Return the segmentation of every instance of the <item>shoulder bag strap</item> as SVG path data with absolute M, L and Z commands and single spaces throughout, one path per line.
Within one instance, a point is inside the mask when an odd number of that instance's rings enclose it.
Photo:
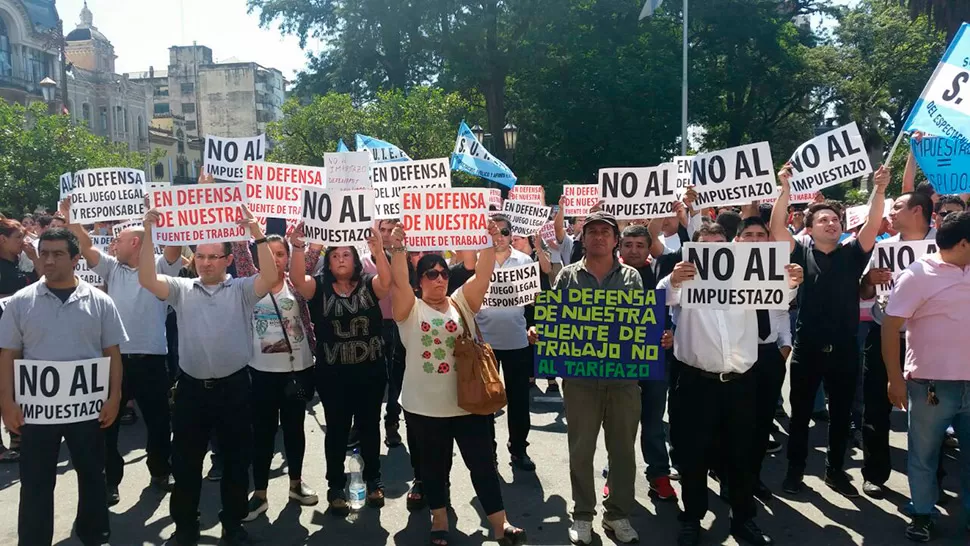
M 293 348 L 288 336 L 286 325 L 276 300 L 271 291 L 268 294 L 273 304 L 274 309 L 280 322 L 281 329 L 288 348 L 289 358 L 291 365 L 291 371 L 295 371 L 295 358 L 293 354 Z
M 467 337 L 472 338 L 469 326 L 469 322 L 474 325 L 477 336 L 477 340 L 479 343 L 483 343 L 484 339 L 476 320 L 468 321 L 465 314 L 463 307 L 457 303 L 449 296 L 449 302 L 459 313 L 463 328 L 463 333 L 462 337 Z

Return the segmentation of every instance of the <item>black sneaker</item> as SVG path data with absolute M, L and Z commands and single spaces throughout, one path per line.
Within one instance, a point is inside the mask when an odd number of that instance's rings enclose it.
M 119 488 L 116 486 L 107 486 L 107 506 L 110 507 L 114 506 L 120 503 L 120 499 Z
M 389 448 L 394 448 L 402 446 L 403 440 L 399 430 L 399 424 L 397 423 L 385 425 L 385 438 L 384 443 Z
M 803 487 L 803 476 L 789 471 L 784 478 L 782 485 L 782 491 L 787 494 L 794 495 L 799 493 Z
M 782 418 L 788 417 L 783 406 L 778 406 L 775 411 L 775 417 Z
M 829 422 L 830 416 L 828 410 L 823 409 L 819 411 L 812 413 L 812 420 L 819 422 Z
M 765 504 L 769 503 L 773 497 L 773 493 L 763 482 L 759 480 L 754 489 L 753 493 L 756 498 Z
M 223 531 L 222 536 L 218 543 L 218 546 L 250 546 L 254 544 L 245 529 L 240 526 L 235 530 L 229 533 Z
M 152 477 L 150 481 L 150 486 L 157 490 L 167 493 L 172 492 L 175 484 L 174 479 L 171 475 L 163 476 Z
M 766 534 L 754 523 L 753 519 L 748 520 L 739 524 L 732 521 L 731 526 L 731 535 L 738 540 L 756 546 L 766 546 L 774 544 L 773 538 Z
M 882 485 L 873 483 L 874 482 L 865 481 L 862 490 L 865 495 L 871 498 L 878 499 L 884 498 L 885 494 L 884 490 Z
M 677 546 L 697 546 L 700 542 L 701 525 L 699 521 L 685 521 L 681 523 L 680 530 L 678 534 L 677 541 Z
M 907 527 L 905 533 L 907 539 L 917 542 L 927 542 L 932 539 L 933 531 L 933 523 L 931 517 L 927 515 L 918 515 L 913 517 L 912 521 Z
M 138 419 L 137 413 L 133 407 L 126 407 L 122 409 L 121 415 L 119 419 L 120 424 L 125 425 L 131 425 L 137 423 Z
M 249 522 L 253 521 L 268 510 L 268 503 L 267 499 L 260 498 L 254 495 L 249 500 L 247 506 L 247 515 L 243 518 L 242 522 Z
M 222 480 L 224 469 L 222 463 L 213 461 L 213 463 L 206 477 L 207 480 L 215 482 L 218 482 Z
M 536 466 L 534 462 L 527 454 L 524 453 L 520 455 L 511 455 L 511 466 L 516 469 L 528 472 L 533 472 L 536 470 Z
M 773 439 L 770 439 L 767 444 L 766 454 L 774 454 L 782 451 L 783 447 L 781 443 Z
M 857 498 L 860 496 L 856 487 L 852 485 L 850 478 L 845 472 L 839 472 L 835 474 L 826 473 L 824 483 L 831 489 L 837 492 L 847 498 Z

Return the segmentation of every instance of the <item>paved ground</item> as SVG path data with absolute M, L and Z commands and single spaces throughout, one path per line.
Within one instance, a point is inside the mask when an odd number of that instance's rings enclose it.
M 760 512 L 758 523 L 781 544 L 818 546 L 862 544 L 881 546 L 908 544 L 902 535 L 906 519 L 900 514 L 909 493 L 904 473 L 906 439 L 904 414 L 894 413 L 892 438 L 894 471 L 888 486 L 897 493 L 880 502 L 864 497 L 851 501 L 834 494 L 817 478 L 824 466 L 825 423 L 812 426 L 808 487 L 797 499 L 776 498 Z M 287 484 L 282 455 L 277 454 L 272 466 L 269 513 L 247 527 L 260 543 L 274 546 L 313 544 L 350 545 L 397 545 L 418 546 L 426 544 L 430 518 L 426 510 L 410 514 L 405 507 L 405 497 L 411 475 L 406 446 L 383 453 L 382 459 L 388 499 L 387 506 L 379 511 L 365 508 L 355 519 L 341 520 L 324 513 L 325 504 L 304 508 L 286 502 Z M 530 453 L 540 468 L 536 474 L 512 473 L 506 453 L 500 455 L 504 499 L 512 521 L 529 532 L 529 544 L 549 546 L 568 545 L 570 498 L 564 416 L 561 401 L 535 401 Z M 125 546 L 158 545 L 175 529 L 168 515 L 168 499 L 147 488 L 143 426 L 141 422 L 123 429 L 122 442 L 129 451 L 121 504 L 112 509 L 112 544 Z M 480 511 L 466 471 L 459 459 L 454 466 L 452 497 L 456 514 L 452 545 L 496 544 L 488 539 L 488 526 Z M 641 544 L 675 544 L 677 506 L 651 502 L 646 481 L 641 473 L 636 482 L 638 504 L 632 522 L 641 534 Z M 64 545 L 80 544 L 70 536 L 76 505 L 76 481 L 67 458 L 64 448 L 57 486 L 55 544 Z M 16 545 L 19 484 L 17 467 L 0 467 L 0 545 Z M 311 409 L 307 420 L 308 442 L 304 479 L 322 494 L 325 489 L 323 450 L 323 408 L 318 405 Z M 728 535 L 728 507 L 715 497 L 719 486 L 711 482 L 712 511 L 705 520 L 703 544 L 737 544 Z M 218 484 L 204 482 L 202 514 L 203 544 L 217 544 L 220 529 L 218 517 Z M 963 529 L 958 500 L 954 497 L 947 506 L 958 513 L 941 519 L 939 544 L 968 544 L 968 535 Z M 785 466 L 784 451 L 765 462 L 765 479 L 769 486 L 779 491 Z M 861 450 L 854 449 L 849 471 L 856 485 L 861 488 Z M 946 463 L 950 475 L 945 484 L 952 498 L 957 487 L 957 465 L 951 454 Z M 594 545 L 615 543 L 604 535 L 598 518 L 594 525 Z M 604 483 L 599 471 L 607 460 L 601 437 L 597 458 L 597 485 Z M 503 416 L 497 426 L 501 446 L 508 432 Z

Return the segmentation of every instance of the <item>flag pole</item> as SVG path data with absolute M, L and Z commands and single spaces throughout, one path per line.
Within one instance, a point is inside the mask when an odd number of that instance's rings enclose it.
M 683 0 L 683 47 L 682 70 L 682 92 L 681 125 L 682 130 L 681 155 L 687 156 L 688 124 L 688 24 L 688 0 Z

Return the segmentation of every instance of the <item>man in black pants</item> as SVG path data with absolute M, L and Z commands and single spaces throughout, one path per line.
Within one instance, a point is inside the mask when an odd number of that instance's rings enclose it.
M 869 260 L 883 215 L 885 190 L 890 178 L 889 170 L 883 166 L 876 173 L 869 215 L 857 238 L 845 244 L 838 243 L 843 231 L 841 211 L 837 204 L 827 202 L 814 204 L 807 209 L 806 222 L 812 238 L 807 245 L 795 241 L 787 228 L 786 213 L 790 191 L 791 167 L 787 164 L 779 174 L 781 190 L 771 215 L 771 231 L 775 241 L 789 241 L 792 250 L 791 261 L 803 267 L 805 280 L 798 294 L 799 306 L 791 367 L 790 396 L 792 411 L 789 434 L 787 473 L 782 485 L 783 492 L 796 495 L 802 488 L 808 450 L 808 427 L 818 386 L 823 381 L 828 394 L 830 419 L 825 484 L 848 498 L 858 497 L 858 492 L 843 469 L 849 434 L 851 408 L 858 378 L 859 354 L 858 340 L 859 314 L 858 304 L 859 280 Z
M 228 546 L 251 544 L 241 522 L 248 514 L 247 502 L 252 434 L 250 402 L 250 378 L 247 366 L 253 356 L 252 314 L 257 303 L 268 293 L 278 278 L 276 265 L 259 225 L 244 205 L 244 217 L 257 246 L 260 268 L 258 276 L 236 279 L 226 273 L 232 258 L 230 243 L 199 244 L 194 253 L 199 278 L 193 280 L 158 275 L 154 268 L 141 267 L 138 271 L 140 285 L 173 307 L 177 313 L 181 371 L 175 391 L 173 454 L 174 491 L 171 496 L 170 511 L 176 524 L 175 535 L 166 543 L 170 546 L 195 545 L 199 538 L 199 506 L 202 462 L 213 430 L 224 457 L 224 479 L 220 482 L 222 507 L 222 542 Z M 145 215 L 144 226 L 146 241 L 151 240 L 152 227 L 158 222 L 158 211 L 151 210 Z M 153 258 L 152 245 L 142 245 L 142 263 L 149 263 Z

